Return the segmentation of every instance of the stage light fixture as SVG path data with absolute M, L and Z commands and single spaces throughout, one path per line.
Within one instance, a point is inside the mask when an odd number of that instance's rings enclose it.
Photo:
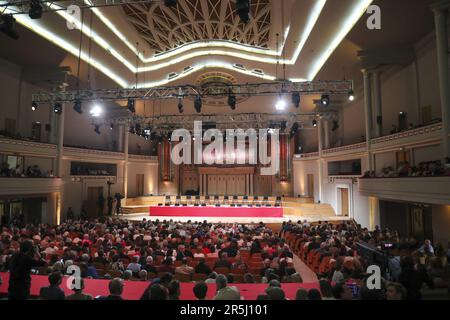
M 286 107 L 286 103 L 280 96 L 280 98 L 277 102 L 275 106 L 276 110 L 279 111 L 283 111 Z
M 103 112 L 101 107 L 99 105 L 95 105 L 91 108 L 90 113 L 92 117 L 100 117 L 102 113 Z
M 182 101 L 180 98 L 178 104 L 178 109 L 180 114 L 184 113 L 184 108 L 182 102 Z
M 114 129 L 114 125 L 112 122 L 110 125 L 110 130 L 113 130 Z
M 321 97 L 321 104 L 325 106 L 328 106 L 330 103 L 330 99 L 329 95 L 325 94 L 324 93 Z
M 236 10 L 239 16 L 241 21 L 246 24 L 247 23 L 249 22 L 250 18 L 250 0 L 236 0 Z
M 136 113 L 135 104 L 135 100 L 131 99 L 128 99 L 127 104 L 127 109 L 132 113 Z
M 31 0 L 30 2 L 29 17 L 32 19 L 40 19 L 42 16 L 42 11 L 43 9 L 40 0 Z
M 177 5 L 177 0 L 164 0 L 164 2 L 165 6 L 170 7 L 176 7 Z
M 99 135 L 101 134 L 100 129 L 100 125 L 96 124 L 95 127 L 94 131 Z
M 300 128 L 299 124 L 297 123 L 299 122 L 295 122 L 292 127 L 290 133 L 291 137 L 296 135 L 298 131 Z
M 292 95 L 292 101 L 293 105 L 297 108 L 301 107 L 300 106 L 301 99 L 300 94 L 299 92 L 294 92 Z
M 313 127 L 317 127 L 318 125 L 318 124 L 317 120 L 314 119 L 312 123 L 313 125 Z
M 200 95 L 197 95 L 194 102 L 194 107 L 197 113 L 201 113 L 202 107 L 202 100 Z
M 36 111 L 38 109 L 38 105 L 34 100 L 32 103 L 31 109 L 32 111 Z
M 355 99 L 355 97 L 354 92 L 351 88 L 348 93 L 348 100 L 350 101 L 354 101 Z
M 82 101 L 78 99 L 76 99 L 74 103 L 73 109 L 79 114 L 82 114 L 83 113 L 82 108 Z
M 62 104 L 60 102 L 56 102 L 54 105 L 53 110 L 55 114 L 61 114 L 62 112 Z
M 15 40 L 19 40 L 19 35 L 15 27 L 15 19 L 12 15 L 8 14 L 0 14 L 0 31 L 7 35 L 9 37 Z
M 230 110 L 235 110 L 236 108 L 236 102 L 237 104 L 236 96 L 232 94 L 232 91 L 230 90 L 227 101 L 229 106 L 232 109 Z

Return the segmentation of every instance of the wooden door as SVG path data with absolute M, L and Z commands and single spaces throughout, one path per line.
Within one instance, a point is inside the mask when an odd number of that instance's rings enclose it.
M 342 188 L 340 189 L 341 197 L 341 215 L 347 217 L 349 216 L 349 190 L 346 188 Z
M 137 174 L 136 177 L 136 197 L 140 197 L 144 195 L 144 174 Z

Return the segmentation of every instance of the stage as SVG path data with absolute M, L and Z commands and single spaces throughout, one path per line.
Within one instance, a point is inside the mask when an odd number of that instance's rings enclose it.
M 152 206 L 149 208 L 150 216 L 153 217 L 157 216 L 160 217 L 198 217 L 213 218 L 217 217 L 226 218 L 260 218 L 264 219 L 269 218 L 283 218 L 283 208 L 279 207 L 240 207 L 222 206 L 218 207 L 212 206 L 175 206 Z

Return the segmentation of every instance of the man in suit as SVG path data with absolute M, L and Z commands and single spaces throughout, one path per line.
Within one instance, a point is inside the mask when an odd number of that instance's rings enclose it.
M 122 296 L 124 284 L 123 285 L 123 280 L 119 278 L 115 278 L 110 281 L 109 286 L 109 291 L 111 293 L 107 296 L 101 296 L 96 299 L 98 300 L 123 300 Z
M 60 272 L 52 272 L 48 277 L 49 282 L 49 286 L 40 288 L 40 298 L 44 300 L 63 300 L 65 299 L 65 295 L 64 291 L 60 288 L 60 286 L 62 282 L 62 276 Z

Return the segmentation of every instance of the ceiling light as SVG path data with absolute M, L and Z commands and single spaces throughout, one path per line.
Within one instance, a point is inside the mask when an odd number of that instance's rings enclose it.
M 127 104 L 127 109 L 132 113 L 136 113 L 135 104 L 135 100 L 131 99 L 128 99 Z
M 42 16 L 42 6 L 40 0 L 31 0 L 30 2 L 29 17 L 32 19 L 40 19 Z
M 92 117 L 100 117 L 103 112 L 101 107 L 99 105 L 95 105 L 91 108 L 90 113 Z
M 165 6 L 172 7 L 173 7 L 177 6 L 177 0 L 164 0 L 164 2 Z
M 99 135 L 101 134 L 100 129 L 100 125 L 96 124 L 95 127 L 94 131 Z
M 301 99 L 300 94 L 299 92 L 294 92 L 292 95 L 292 101 L 293 105 L 297 108 L 301 107 L 300 106 Z
M 236 96 L 232 94 L 231 88 L 230 90 L 227 101 L 229 106 L 232 109 L 230 110 L 235 110 L 236 108 L 236 102 L 237 104 Z
M 275 106 L 277 111 L 281 111 L 285 110 L 286 106 L 286 102 L 280 97 Z
M 0 14 L 0 31 L 4 33 L 9 37 L 15 40 L 19 40 L 19 35 L 16 30 L 15 25 L 15 18 L 10 14 Z
M 330 99 L 329 95 L 325 94 L 324 93 L 321 97 L 321 104 L 325 106 L 328 106 L 330 103 Z
M 81 114 L 83 113 L 82 108 L 82 101 L 78 99 L 76 99 L 74 103 L 73 109 L 78 113 Z
M 62 104 L 60 102 L 56 102 L 54 105 L 53 110 L 55 114 L 61 114 L 62 112 Z
M 200 95 L 197 95 L 194 102 L 194 107 L 197 113 L 201 113 L 202 105 L 202 100 Z
M 179 99 L 178 108 L 180 114 L 181 114 L 184 112 L 184 108 L 183 106 L 182 101 L 183 100 Z
M 316 119 L 314 119 L 312 123 L 313 125 L 313 127 L 317 127 L 318 123 Z
M 246 24 L 247 23 L 249 22 L 250 18 L 250 1 L 248 0 L 236 0 L 236 10 L 239 16 L 241 21 Z
M 37 103 L 33 101 L 32 104 L 32 105 L 31 107 L 32 111 L 36 111 L 38 108 L 38 104 Z
M 348 93 L 348 100 L 350 101 L 354 101 L 355 99 L 354 92 L 351 88 Z

